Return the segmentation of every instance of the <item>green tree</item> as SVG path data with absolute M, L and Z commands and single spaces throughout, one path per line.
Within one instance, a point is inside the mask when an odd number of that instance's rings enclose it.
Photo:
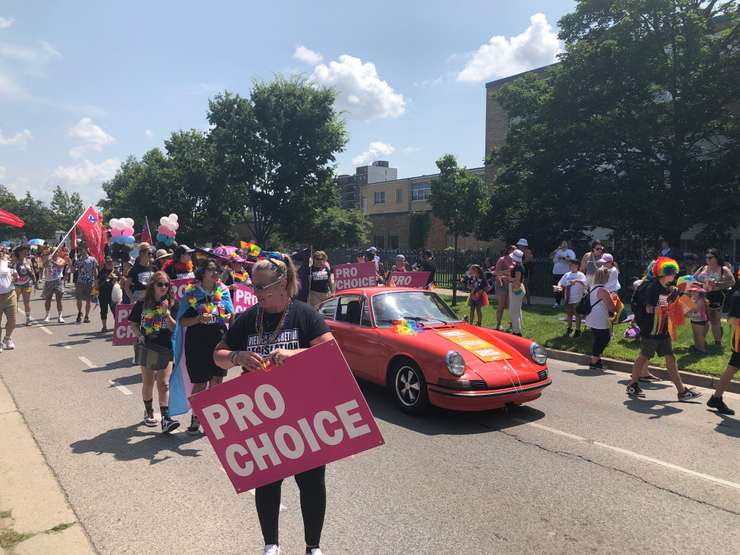
M 453 305 L 457 303 L 457 275 L 458 243 L 459 237 L 471 234 L 478 228 L 479 222 L 485 211 L 485 191 L 484 186 L 480 178 L 467 172 L 465 168 L 459 166 L 454 156 L 449 153 L 437 160 L 436 164 L 440 172 L 440 176 L 432 180 L 431 187 L 431 202 L 433 214 L 442 221 L 453 238 L 454 243 L 453 286 Z
M 431 225 L 431 218 L 428 212 L 411 214 L 409 225 L 409 248 L 415 250 L 420 249 L 425 247 Z
M 319 249 L 329 249 L 341 247 L 349 247 L 368 243 L 372 225 L 367 216 L 361 210 L 346 210 L 336 206 L 332 206 L 326 209 L 318 210 L 314 213 L 312 222 L 301 243 L 308 243 Z
M 716 235 L 740 223 L 740 134 L 736 101 L 740 94 L 740 20 L 736 2 L 685 0 L 579 0 L 575 11 L 560 20 L 561 36 L 566 48 L 559 65 L 548 71 L 520 79 L 501 90 L 497 97 L 512 118 L 506 145 L 490 154 L 496 177 L 491 199 L 491 209 L 482 230 L 488 235 L 505 232 L 531 235 L 538 233 L 554 243 L 559 236 L 598 225 L 613 228 L 617 237 L 639 236 L 650 239 L 662 235 L 677 245 L 682 232 L 698 224 Z
M 17 202 L 15 214 L 22 218 L 26 223 L 25 227 L 21 230 L 28 239 L 35 238 L 41 238 L 46 240 L 50 240 L 54 239 L 54 233 L 57 229 L 57 224 L 55 214 L 41 201 L 33 198 L 28 191 L 24 198 Z
M 51 211 L 54 215 L 57 226 L 59 230 L 68 230 L 83 213 L 85 209 L 80 196 L 78 192 L 69 193 L 65 191 L 58 185 L 54 189 L 50 206 Z
M 223 175 L 223 184 L 232 201 L 230 208 L 238 220 L 246 222 L 257 243 L 267 245 L 272 232 L 278 227 L 283 231 L 301 229 L 310 223 L 316 209 L 321 208 L 331 187 L 331 165 L 347 141 L 344 124 L 334 109 L 335 93 L 330 89 L 317 87 L 300 78 L 289 79 L 279 78 L 273 81 L 256 83 L 248 99 L 226 92 L 210 101 L 208 118 L 211 125 L 210 139 L 213 143 L 216 162 Z M 324 202 L 324 207 L 334 204 Z

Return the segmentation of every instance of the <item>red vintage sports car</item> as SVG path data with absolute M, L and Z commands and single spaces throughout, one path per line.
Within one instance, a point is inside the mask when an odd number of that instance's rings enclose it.
M 435 292 L 417 289 L 375 287 L 343 290 L 319 305 L 318 310 L 325 318 L 353 372 L 357 377 L 388 387 L 401 410 L 410 413 L 422 413 L 430 404 L 453 410 L 478 411 L 525 403 L 538 398 L 544 388 L 551 384 L 546 363 L 546 353 L 543 347 L 527 339 L 462 322 L 447 304 Z

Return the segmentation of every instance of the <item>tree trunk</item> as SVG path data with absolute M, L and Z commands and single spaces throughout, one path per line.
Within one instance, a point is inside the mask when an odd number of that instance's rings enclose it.
M 458 236 L 456 233 L 454 236 L 454 245 L 453 262 L 452 285 L 453 292 L 452 301 L 452 305 L 456 307 L 457 301 L 457 269 L 458 247 Z

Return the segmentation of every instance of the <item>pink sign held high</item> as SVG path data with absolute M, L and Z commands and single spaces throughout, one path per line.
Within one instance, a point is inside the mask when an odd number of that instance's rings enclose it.
M 377 285 L 377 276 L 374 262 L 366 262 L 364 263 L 357 263 L 341 264 L 334 267 L 333 270 L 336 291 L 353 288 L 374 287 Z
M 387 286 L 394 287 L 403 287 L 422 288 L 426 286 L 430 276 L 430 272 L 390 272 L 387 282 Z
M 135 333 L 131 328 L 128 321 L 128 317 L 132 310 L 134 305 L 120 303 L 115 307 L 114 318 L 114 323 L 112 343 L 113 346 L 128 345 L 132 345 L 136 343 L 137 337 Z
M 233 286 L 232 299 L 236 313 L 241 313 L 257 303 L 257 298 L 254 293 L 252 287 L 241 284 L 236 284 Z
M 237 493 L 241 493 L 381 445 L 384 441 L 364 398 L 336 342 L 332 341 L 318 345 L 288 359 L 282 366 L 272 367 L 267 371 L 248 373 L 190 397 L 190 403 Z

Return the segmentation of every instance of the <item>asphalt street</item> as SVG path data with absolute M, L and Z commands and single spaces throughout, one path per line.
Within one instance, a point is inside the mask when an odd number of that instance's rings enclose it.
M 740 553 L 740 418 L 720 416 L 706 409 L 706 396 L 693 403 L 677 403 L 675 389 L 667 382 L 646 387 L 646 400 L 630 400 L 624 395 L 625 374 L 613 372 L 596 373 L 576 365 L 550 361 L 553 384 L 536 402 L 511 412 L 459 413 L 436 411 L 422 418 L 403 416 L 380 387 L 361 385 L 386 441 L 386 445 L 327 467 L 329 502 L 321 549 L 328 554 L 465 553 Z M 205 437 L 192 438 L 185 433 L 186 417 L 180 432 L 168 437 L 141 424 L 140 370 L 132 365 L 132 347 L 112 347 L 109 336 L 100 335 L 98 313 L 91 324 L 56 324 L 21 326 L 14 335 L 16 350 L 0 353 L 0 373 L 97 550 L 101 553 L 261 553 L 262 541 L 251 494 L 236 495 Z M 292 479 L 284 482 L 280 534 L 284 553 L 303 553 L 303 533 L 296 485 Z M 65 300 L 67 323 L 74 320 L 73 300 Z M 726 402 L 740 411 L 740 396 L 727 394 Z M 33 300 L 33 315 L 43 314 L 40 300 Z

